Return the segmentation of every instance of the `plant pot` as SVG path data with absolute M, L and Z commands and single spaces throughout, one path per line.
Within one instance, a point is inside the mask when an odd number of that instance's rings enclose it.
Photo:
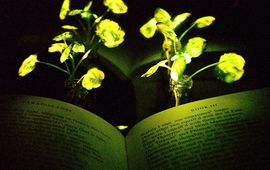
M 193 80 L 188 77 L 190 76 L 186 75 L 183 75 L 183 77 L 177 81 L 170 79 L 170 83 L 169 85 L 170 89 L 169 90 L 172 95 L 172 99 L 170 100 L 174 101 L 170 103 L 171 107 L 181 105 L 179 104 L 187 103 L 189 101 L 190 93 L 190 89 L 192 88 L 193 84 Z M 175 104 L 172 104 L 173 103 Z

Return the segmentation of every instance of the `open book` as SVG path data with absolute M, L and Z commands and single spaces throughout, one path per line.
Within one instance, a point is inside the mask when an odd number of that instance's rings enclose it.
M 0 142 L 1 158 L 0 169 L 103 169 L 114 170 L 163 169 L 270 169 L 269 128 L 270 88 L 259 89 L 216 97 L 181 105 L 161 112 L 151 116 L 139 122 L 124 136 L 114 127 L 101 118 L 90 112 L 76 106 L 56 100 L 42 97 L 9 95 L 0 97 L 0 106 L 1 110 L 0 121 L 1 137 Z

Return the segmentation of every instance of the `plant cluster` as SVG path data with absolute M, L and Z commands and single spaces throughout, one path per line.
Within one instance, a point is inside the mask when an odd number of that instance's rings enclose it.
M 104 44 L 107 48 L 113 48 L 119 46 L 124 40 L 125 33 L 121 28 L 118 23 L 107 18 L 107 13 L 119 14 L 123 14 L 127 12 L 128 8 L 122 0 L 103 0 L 103 5 L 108 8 L 100 16 L 92 11 L 93 2 L 91 1 L 80 9 L 70 9 L 71 0 L 64 0 L 59 15 L 60 20 L 64 20 L 68 17 L 78 20 L 78 25 L 68 24 L 62 26 L 63 32 L 53 38 L 53 42 L 47 52 L 60 54 L 59 60 L 63 67 L 57 65 L 39 60 L 37 54 L 32 54 L 27 58 L 23 62 L 19 69 L 18 75 L 23 77 L 34 70 L 36 64 L 44 64 L 61 71 L 66 74 L 69 80 L 76 80 L 75 87 L 78 83 L 85 89 L 89 90 L 100 87 L 105 75 L 103 71 L 96 67 L 90 67 L 84 75 L 77 75 L 78 69 L 83 61 L 87 58 L 91 60 L 94 52 L 96 51 L 100 44 Z M 196 19 L 189 27 L 179 34 L 176 33 L 176 29 L 188 19 L 191 15 L 190 13 L 182 13 L 173 18 L 167 11 L 161 8 L 157 8 L 154 13 L 154 17 L 145 23 L 140 29 L 141 34 L 147 38 L 152 38 L 156 32 L 160 32 L 164 38 L 162 45 L 162 50 L 165 57 L 160 61 L 149 69 L 142 77 L 148 77 L 155 73 L 161 67 L 166 68 L 171 82 L 175 84 L 182 81 L 187 82 L 200 72 L 211 67 L 215 67 L 216 77 L 227 83 L 232 83 L 238 80 L 243 76 L 245 61 L 242 56 L 233 52 L 221 55 L 219 61 L 205 66 L 189 76 L 185 74 L 187 66 L 192 60 L 200 56 L 206 50 L 206 39 L 200 36 L 189 38 L 185 43 L 183 39 L 191 29 L 201 29 L 209 26 L 215 21 L 215 17 L 211 16 L 206 16 Z M 177 106 L 179 103 L 179 96 L 181 92 L 177 92 L 179 86 L 174 86 L 172 90 L 174 94 Z
M 69 17 L 78 21 L 78 25 L 68 24 L 62 25 L 63 32 L 53 38 L 53 42 L 48 49 L 48 53 L 60 53 L 60 57 L 59 60 L 62 65 L 61 67 L 57 65 L 39 60 L 38 58 L 38 54 L 32 54 L 24 60 L 20 67 L 18 72 L 19 76 L 25 76 L 34 70 L 36 64 L 44 64 L 54 68 L 66 74 L 69 80 L 78 80 L 75 86 L 80 83 L 84 89 L 89 90 L 100 87 L 105 75 L 103 71 L 96 67 L 89 68 L 84 75 L 77 75 L 78 69 L 86 58 L 91 59 L 93 54 L 102 43 L 109 48 L 113 48 L 119 46 L 124 40 L 125 32 L 121 28 L 117 22 L 106 18 L 109 13 L 118 14 L 123 14 L 127 12 L 128 8 L 122 0 L 104 0 L 103 5 L 108 8 L 101 16 L 93 12 L 93 1 L 91 1 L 82 8 L 80 9 L 71 9 L 71 0 L 64 0 L 62 4 L 59 16 L 60 20 L 65 20 Z
M 153 66 L 145 73 L 141 77 L 149 77 L 157 71 L 159 67 L 163 67 L 168 69 L 168 73 L 170 80 L 175 84 L 182 81 L 188 82 L 193 77 L 202 71 L 211 67 L 215 67 L 216 77 L 227 83 L 232 83 L 238 80 L 243 76 L 244 72 L 244 68 L 245 62 L 244 58 L 240 55 L 233 52 L 221 55 L 219 61 L 215 63 L 210 64 L 200 69 L 194 73 L 192 75 L 188 76 L 184 74 L 186 70 L 187 65 L 194 59 L 198 57 L 205 51 L 206 47 L 206 40 L 202 37 L 193 37 L 188 39 L 187 43 L 183 43 L 183 39 L 191 29 L 195 28 L 199 29 L 207 27 L 211 25 L 215 21 L 215 17 L 211 16 L 205 16 L 197 19 L 185 30 L 178 36 L 175 30 L 178 26 L 184 23 L 191 15 L 190 13 L 184 13 L 180 14 L 173 18 L 171 16 L 167 11 L 161 8 L 157 8 L 154 13 L 154 17 L 147 21 L 140 29 L 142 35 L 147 38 L 152 38 L 157 31 L 161 33 L 164 38 L 162 46 L 163 54 L 165 55 L 164 59 Z M 174 94 L 177 106 L 179 103 L 179 97 L 178 86 L 173 86 L 176 88 L 172 89 Z

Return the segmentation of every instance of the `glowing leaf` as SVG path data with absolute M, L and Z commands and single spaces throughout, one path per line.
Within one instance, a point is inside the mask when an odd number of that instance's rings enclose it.
M 171 22 L 171 17 L 169 13 L 163 9 L 159 8 L 158 8 L 155 10 L 154 17 L 156 19 L 157 23 L 161 23 L 166 25 L 172 29 L 174 29 L 174 26 L 172 20 Z
M 203 51 L 205 48 L 206 44 L 206 40 L 203 38 L 199 37 L 196 37 L 189 39 L 188 42 L 185 47 L 185 53 L 189 54 L 192 57 L 196 57 L 200 56 L 203 52 Z
M 72 48 L 72 44 L 70 44 L 63 52 L 61 55 L 60 60 L 61 63 L 65 62 L 68 58 Z
M 83 10 L 85 11 L 89 11 L 92 5 L 92 1 L 90 1 L 84 8 Z
M 113 13 L 118 14 L 123 14 L 127 12 L 128 8 L 125 3 L 121 0 L 104 0 L 103 2 L 104 6 L 107 6 Z
M 83 60 L 87 58 L 91 51 L 91 49 L 90 49 L 83 55 L 82 60 Z
M 71 39 L 73 36 L 71 32 L 65 32 L 61 34 L 54 37 L 53 40 L 56 41 L 60 41 L 64 40 Z
M 97 23 L 99 23 L 103 17 L 102 16 L 98 17 L 97 17 L 93 15 L 94 17 L 95 18 L 96 18 L 94 22 Z
M 232 83 L 238 80 L 242 77 L 244 73 L 244 69 L 245 61 L 243 57 L 242 56 L 235 53 L 224 53 L 220 58 L 219 63 L 216 67 L 215 70 L 218 78 L 227 83 Z
M 81 13 L 81 18 L 86 19 L 90 19 L 90 18 L 92 15 L 92 13 L 88 11 L 85 11 Z
M 125 33 L 117 23 L 108 19 L 104 19 L 106 20 L 103 20 L 97 25 L 96 29 L 96 33 L 101 39 L 104 43 L 104 45 L 110 48 L 116 47 L 120 45 L 124 40 L 124 37 Z
M 75 43 L 74 44 L 72 48 L 72 51 L 75 52 L 80 53 L 84 53 L 85 51 L 85 46 L 84 45 L 77 42 Z
M 203 28 L 211 25 L 215 20 L 216 19 L 212 16 L 204 16 L 206 17 L 202 17 L 196 20 L 195 23 L 197 28 Z
M 63 25 L 62 27 L 63 29 L 72 30 L 77 30 L 78 28 L 74 26 L 70 25 Z
M 75 9 L 70 11 L 69 11 L 68 15 L 70 16 L 74 16 L 82 13 L 84 11 L 80 9 Z
M 118 128 L 116 129 L 123 130 L 124 130 L 128 128 L 128 126 L 126 125 L 120 125 L 116 126 Z
M 188 18 L 191 14 L 189 13 L 184 13 L 177 15 L 173 20 L 174 29 L 175 28 L 178 26 Z
M 173 29 L 168 26 L 167 25 L 162 23 L 158 23 L 157 26 L 158 30 L 166 37 L 172 40 L 175 40 L 176 36 L 177 36 Z
M 66 47 L 67 49 L 67 45 L 64 43 L 56 43 L 52 44 L 48 49 L 48 52 L 54 53 L 52 52 L 58 52 L 62 53 L 62 52 Z
M 70 0 L 64 0 L 59 14 L 59 18 L 62 20 L 63 20 L 67 17 L 66 16 L 68 13 L 70 9 Z
M 102 83 L 102 81 L 105 77 L 105 76 L 104 72 L 100 70 L 97 68 L 93 68 L 89 69 L 87 73 L 84 76 L 82 82 L 82 87 L 86 88 L 87 90 L 91 90 L 91 89 L 100 87 Z
M 37 58 L 37 54 L 32 54 L 24 60 L 19 69 L 18 74 L 18 75 L 22 77 L 28 74 L 33 71 L 35 67 L 37 62 L 38 62 Z
M 186 61 L 184 57 L 180 56 L 176 58 L 173 63 L 171 68 L 171 72 L 170 75 L 171 77 L 174 81 L 178 81 L 182 77 L 186 67 Z
M 161 67 L 166 67 L 167 68 L 166 62 L 168 61 L 166 60 L 162 60 L 164 61 L 161 61 L 155 65 L 150 68 L 146 73 L 145 73 L 140 77 L 148 77 L 155 73 L 161 65 Z
M 143 36 L 147 38 L 151 38 L 153 37 L 155 33 L 157 28 L 156 26 L 157 20 L 156 22 L 155 18 L 150 19 L 146 24 L 145 24 L 140 28 L 140 32 Z
M 157 8 L 154 13 L 154 17 L 159 24 L 159 22 L 164 23 L 168 23 L 166 22 L 170 21 L 171 17 L 169 13 L 163 9 L 161 8 Z

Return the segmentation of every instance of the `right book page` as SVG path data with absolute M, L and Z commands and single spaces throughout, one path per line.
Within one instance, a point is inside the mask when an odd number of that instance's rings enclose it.
M 160 112 L 143 120 L 137 124 L 131 129 L 126 138 L 128 161 L 130 170 L 137 169 L 192 169 L 196 168 L 205 169 L 265 169 L 270 168 L 269 132 L 270 116 L 270 104 L 269 100 L 270 96 L 270 88 L 264 88 L 206 99 L 186 104 Z

